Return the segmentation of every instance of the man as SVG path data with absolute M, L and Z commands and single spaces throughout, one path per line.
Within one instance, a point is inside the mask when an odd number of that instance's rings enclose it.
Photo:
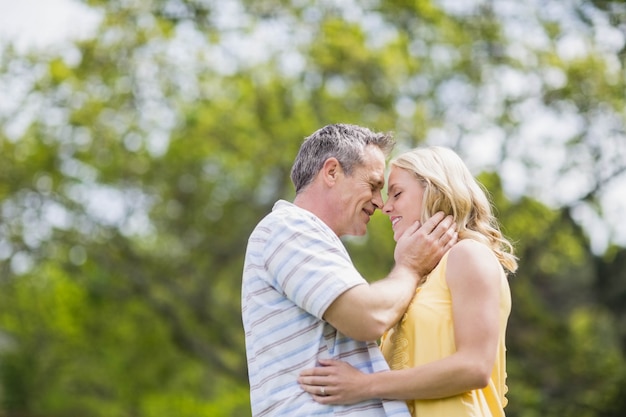
M 269 215 L 262 219 L 249 238 L 244 267 L 242 289 L 242 309 L 251 393 L 252 413 L 254 417 L 271 416 L 409 416 L 404 402 L 377 399 L 347 406 L 327 406 L 316 403 L 297 384 L 298 371 L 316 365 L 319 358 L 342 359 L 364 372 L 369 373 L 389 369 L 376 344 L 377 339 L 401 317 L 412 297 L 419 279 L 430 271 L 456 240 L 451 218 L 439 213 L 423 225 L 415 224 L 398 239 L 394 254 L 395 266 L 386 278 L 370 284 L 357 271 L 340 239 L 343 235 L 363 235 L 372 213 L 383 206 L 382 191 L 384 184 L 385 160 L 395 143 L 390 135 L 352 125 L 336 124 L 323 127 L 304 140 L 293 166 L 291 176 L 296 189 L 295 202 L 278 201 Z

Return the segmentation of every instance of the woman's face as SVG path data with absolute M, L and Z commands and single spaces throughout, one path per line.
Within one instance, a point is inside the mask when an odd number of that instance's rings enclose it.
M 388 181 L 388 198 L 383 208 L 383 212 L 389 216 L 394 234 L 394 239 L 396 243 L 408 227 L 421 218 L 424 187 L 414 174 L 407 170 L 392 166 Z

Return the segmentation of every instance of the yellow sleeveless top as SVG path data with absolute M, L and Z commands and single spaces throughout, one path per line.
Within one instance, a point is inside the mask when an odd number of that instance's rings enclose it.
M 453 325 L 451 296 L 446 281 L 446 270 L 448 254 L 446 254 L 435 269 L 428 275 L 426 281 L 419 287 L 402 320 L 382 336 L 381 349 L 384 356 L 392 370 L 405 369 L 432 362 L 450 355 L 456 351 Z M 407 404 L 413 417 L 505 417 L 504 408 L 508 402 L 505 396 L 507 391 L 506 380 L 505 335 L 507 323 L 511 308 L 511 296 L 507 278 L 503 269 L 501 276 L 500 337 L 495 365 L 489 383 L 485 388 L 471 391 L 458 395 L 441 399 L 427 400 L 408 400 Z

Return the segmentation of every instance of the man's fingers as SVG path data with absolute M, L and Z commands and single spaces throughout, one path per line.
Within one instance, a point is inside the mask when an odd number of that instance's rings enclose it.
M 442 234 L 442 238 L 448 237 L 448 241 L 449 240 L 453 238 L 456 234 L 456 223 L 451 215 L 448 215 L 444 221 L 442 221 L 440 225 L 444 228 L 444 233 Z
M 421 228 L 421 225 L 419 221 L 416 221 L 410 225 L 407 228 L 402 235 L 411 236 Z
M 454 236 L 456 225 L 452 216 L 453 215 L 448 215 L 442 220 L 438 223 L 434 229 L 430 234 L 434 239 L 440 239 L 444 243 L 449 240 Z M 429 221 L 434 217 L 433 215 Z
M 455 230 L 455 224 L 452 215 L 447 216 L 442 212 L 437 212 L 422 225 L 418 220 L 412 224 L 405 230 L 404 235 L 411 236 L 419 231 L 421 235 L 428 236 L 434 240 L 441 240 L 444 245 L 454 236 Z
M 437 212 L 424 223 L 420 228 L 426 235 L 430 234 L 438 228 L 445 216 L 444 212 Z
M 448 250 L 457 243 L 458 239 L 458 234 L 455 230 L 454 228 L 450 228 L 447 233 L 442 236 L 441 241 L 444 246 L 444 251 Z

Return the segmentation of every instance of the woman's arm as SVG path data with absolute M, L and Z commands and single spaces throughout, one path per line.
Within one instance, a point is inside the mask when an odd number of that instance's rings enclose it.
M 448 357 L 410 369 L 364 374 L 339 361 L 320 361 L 324 366 L 303 371 L 299 379 L 302 388 L 313 395 L 316 401 L 326 404 L 349 404 L 371 398 L 406 399 L 428 399 L 441 398 L 484 387 L 488 382 L 495 360 L 499 336 L 499 313 L 501 268 L 496 258 L 486 246 L 470 240 L 463 240 L 451 249 L 448 259 L 446 279 L 451 293 L 456 347 L 457 351 Z M 325 395 L 320 395 L 323 386 Z

